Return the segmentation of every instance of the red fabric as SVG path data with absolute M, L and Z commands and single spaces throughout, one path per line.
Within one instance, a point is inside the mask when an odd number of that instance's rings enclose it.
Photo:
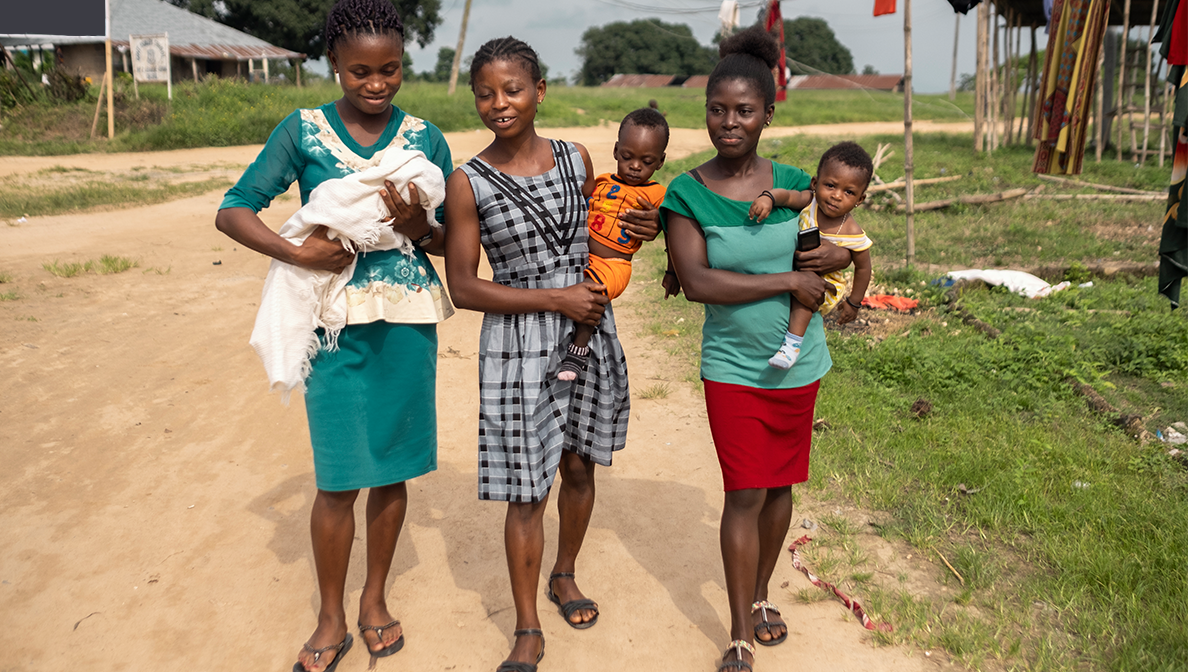
M 1181 0 L 1177 8 L 1170 37 L 1167 63 L 1174 65 L 1188 65 L 1188 2 Z
M 704 380 L 704 388 L 709 424 L 722 471 L 725 491 L 748 489 L 782 487 L 806 481 L 808 477 L 814 410 L 820 381 L 799 388 L 771 390 Z
M 892 309 L 905 312 L 913 309 L 918 306 L 919 300 L 889 295 L 873 295 L 865 297 L 862 301 L 860 305 L 875 309 L 882 309 L 887 310 Z
M 896 11 L 896 0 L 875 0 L 873 15 L 878 16 L 888 14 L 894 14 Z
M 776 102 L 785 102 L 787 82 L 785 40 L 784 28 L 779 0 L 771 0 L 767 13 L 765 24 L 765 30 L 771 32 L 774 26 L 778 26 L 778 37 L 779 51 Z

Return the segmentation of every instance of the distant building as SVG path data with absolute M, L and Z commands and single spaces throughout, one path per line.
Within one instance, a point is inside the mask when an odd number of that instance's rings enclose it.
M 794 75 L 788 81 L 787 90 L 832 90 L 855 89 L 903 92 L 903 74 L 877 75 L 836 75 L 822 74 L 820 75 Z M 708 82 L 708 75 L 697 75 L 689 78 L 681 85 L 685 88 L 704 89 Z
M 600 85 L 601 87 L 624 88 L 656 88 L 679 84 L 685 78 L 675 75 L 633 74 L 615 74 L 607 81 Z
M 267 71 L 264 59 L 298 61 L 304 60 L 306 55 L 278 47 L 210 19 L 192 13 L 161 0 L 110 0 L 113 53 L 113 70 L 130 71 L 130 61 L 127 57 L 129 35 L 168 35 L 172 77 L 175 82 L 211 74 L 226 77 L 259 78 Z M 54 50 L 68 69 L 98 81 L 105 71 L 104 39 L 100 37 L 76 37 L 55 35 L 0 34 L 0 43 L 10 48 Z

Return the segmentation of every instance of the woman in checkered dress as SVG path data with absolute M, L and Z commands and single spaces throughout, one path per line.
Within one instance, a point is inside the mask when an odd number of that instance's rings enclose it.
M 508 502 L 505 538 L 517 617 L 515 647 L 499 670 L 521 672 L 533 669 L 545 649 L 535 602 L 544 544 L 543 515 L 555 474 L 560 470 L 558 554 L 547 587 L 547 596 L 559 606 L 568 623 L 575 628 L 591 627 L 598 617 L 597 603 L 584 597 L 574 581 L 574 568 L 594 504 L 594 465 L 610 466 L 613 452 L 624 447 L 630 403 L 625 359 L 602 286 L 582 278 L 587 259 L 586 198 L 592 191 L 594 174 L 588 152 L 582 146 L 538 137 L 533 120 L 546 89 L 534 50 L 513 37 L 490 41 L 477 51 L 471 66 L 471 85 L 481 119 L 496 134 L 493 143 L 455 172 L 447 184 L 447 274 L 450 293 L 458 307 L 485 312 L 480 343 L 479 498 Z M 557 380 L 556 373 L 576 323 L 600 326 L 591 339 L 588 366 L 573 382 Z M 658 212 L 637 213 L 633 226 L 641 238 L 653 239 L 658 232 Z M 480 246 L 485 250 L 494 274 L 490 282 L 477 276 Z

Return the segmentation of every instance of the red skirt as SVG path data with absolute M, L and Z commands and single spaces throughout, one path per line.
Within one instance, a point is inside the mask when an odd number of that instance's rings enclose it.
M 722 471 L 725 491 L 783 487 L 807 481 L 815 404 L 820 382 L 793 389 L 765 389 L 703 380 L 709 424 Z

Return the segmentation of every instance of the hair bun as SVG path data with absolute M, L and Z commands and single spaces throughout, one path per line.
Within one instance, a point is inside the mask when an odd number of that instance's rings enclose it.
M 730 55 L 747 55 L 762 61 L 770 69 L 778 65 L 780 48 L 777 40 L 759 25 L 754 25 L 749 28 L 734 34 L 721 41 L 719 47 L 719 54 L 722 59 Z

